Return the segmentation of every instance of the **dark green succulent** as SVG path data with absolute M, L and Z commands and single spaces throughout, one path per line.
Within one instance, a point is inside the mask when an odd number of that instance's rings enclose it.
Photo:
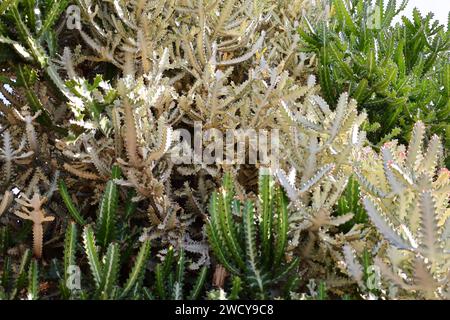
M 416 8 L 413 12 L 413 20 L 402 16 L 401 22 L 393 25 L 392 21 L 406 5 L 406 0 L 397 9 L 396 0 L 389 0 L 386 6 L 383 0 L 372 1 L 354 0 L 332 0 L 333 16 L 329 22 L 320 23 L 314 26 L 306 20 L 307 28 L 298 30 L 307 48 L 303 50 L 317 52 L 320 83 L 324 97 L 330 105 L 334 105 L 342 91 L 348 91 L 352 97 L 356 99 L 360 108 L 367 111 L 371 123 L 378 123 L 379 129 L 370 136 L 372 142 L 377 143 L 394 130 L 401 132 L 397 128 L 401 128 L 403 135 L 401 139 L 407 141 L 414 123 L 420 119 L 426 124 L 430 133 L 436 133 L 445 137 L 447 149 L 450 145 L 450 66 L 449 62 L 450 30 L 433 19 L 432 12 L 423 17 Z M 371 6 L 377 6 L 378 11 L 370 10 Z M 375 19 L 373 14 L 380 14 Z
M 274 182 L 269 174 L 260 174 L 259 185 L 258 204 L 249 199 L 236 199 L 234 191 L 233 181 L 230 174 L 225 174 L 220 191 L 212 193 L 209 209 L 210 217 L 207 227 L 208 238 L 213 252 L 218 260 L 228 271 L 242 280 L 242 286 L 245 286 L 250 298 L 266 298 L 272 295 L 281 295 L 290 291 L 298 281 L 297 269 L 299 260 L 296 258 L 289 262 L 286 259 L 288 228 L 288 200 L 282 188 Z M 270 292 L 277 285 L 286 289 L 281 292 Z M 233 288 L 238 287 L 235 282 Z M 235 289 L 231 292 L 240 290 Z

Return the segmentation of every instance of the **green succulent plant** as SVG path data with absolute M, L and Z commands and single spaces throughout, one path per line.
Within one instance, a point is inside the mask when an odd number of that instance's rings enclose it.
M 130 230 L 128 223 L 131 210 L 135 209 L 130 201 L 126 204 L 125 213 L 119 222 L 118 215 L 119 190 L 114 180 L 120 178 L 120 169 L 114 165 L 111 178 L 107 183 L 99 207 L 95 223 L 89 223 L 76 208 L 67 192 L 67 188 L 62 180 L 59 185 L 61 195 L 73 220 L 67 227 L 64 245 L 64 276 L 61 280 L 60 287 L 62 296 L 66 298 L 101 299 L 180 299 L 184 298 L 195 299 L 199 297 L 204 287 L 207 274 L 207 267 L 203 266 L 199 271 L 188 296 L 183 294 L 184 290 L 190 285 L 190 281 L 185 281 L 186 265 L 186 258 L 183 247 L 179 250 L 177 259 L 173 258 L 175 254 L 173 246 L 168 249 L 163 262 L 156 265 L 153 271 L 154 275 L 150 276 L 149 268 L 150 250 L 150 239 L 143 240 L 136 252 L 134 243 L 139 242 L 134 236 L 127 236 Z M 80 269 L 77 254 L 80 250 L 89 264 L 90 277 L 77 288 L 72 285 L 74 267 Z M 79 225 L 83 226 L 82 238 L 83 246 L 79 249 Z M 136 256 L 134 261 L 130 266 L 125 262 L 130 255 Z M 128 277 L 122 277 L 124 270 L 128 270 Z M 150 282 L 151 277 L 154 281 Z M 80 273 L 80 277 L 84 274 Z
M 247 287 L 251 298 L 267 298 L 274 294 L 269 291 L 277 284 L 284 285 L 285 291 L 276 293 L 281 295 L 294 288 L 298 278 L 297 271 L 299 260 L 295 257 L 290 263 L 286 260 L 288 237 L 288 200 L 282 188 L 274 183 L 270 175 L 261 170 L 258 189 L 258 200 L 256 204 L 253 200 L 236 198 L 231 174 L 225 174 L 221 188 L 212 194 L 209 209 L 210 216 L 207 226 L 208 239 L 214 254 L 219 262 L 232 274 L 240 277 L 243 286 Z
M 98 299 L 103 300 L 214 299 L 450 299 L 450 170 L 450 156 L 450 30 L 433 19 L 414 10 L 411 18 L 402 17 L 394 24 L 407 3 L 393 0 L 202 0 L 198 1 L 136 0 L 0 0 L 0 300 Z M 219 150 L 226 151 L 226 159 L 221 159 Z
M 205 265 L 202 267 L 199 272 L 193 283 L 190 291 L 185 290 L 187 286 L 186 271 L 186 259 L 184 249 L 179 251 L 177 260 L 174 257 L 174 251 L 173 247 L 170 247 L 164 261 L 162 263 L 158 263 L 155 268 L 155 279 L 154 292 L 156 298 L 177 300 L 186 299 L 192 300 L 199 299 L 204 289 L 205 283 L 207 277 L 208 269 Z
M 315 52 L 318 57 L 318 70 L 320 83 L 324 97 L 330 105 L 334 105 L 342 91 L 348 91 L 353 98 L 357 100 L 359 108 L 367 111 L 371 123 L 378 123 L 379 129 L 369 137 L 375 144 L 394 131 L 399 134 L 399 128 L 407 140 L 410 135 L 412 126 L 418 120 L 423 121 L 431 133 L 437 133 L 446 137 L 446 147 L 450 146 L 449 126 L 450 120 L 450 67 L 449 62 L 450 30 L 433 19 L 432 12 L 423 17 L 417 9 L 414 9 L 412 21 L 403 16 L 400 23 L 392 25 L 393 20 L 405 7 L 408 1 L 403 1 L 398 8 L 395 0 L 389 0 L 386 6 L 383 0 L 372 1 L 352 0 L 332 0 L 333 20 L 314 25 L 308 22 L 305 28 L 299 28 L 299 32 L 306 46 L 302 50 Z M 376 11 L 369 10 L 376 7 Z

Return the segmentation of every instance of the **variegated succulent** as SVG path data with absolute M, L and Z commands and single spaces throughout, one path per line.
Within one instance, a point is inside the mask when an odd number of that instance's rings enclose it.
M 356 102 L 348 99 L 348 95 L 343 93 L 335 111 L 331 111 L 326 102 L 317 95 L 307 96 L 302 104 L 295 104 L 289 105 L 283 101 L 281 115 L 283 134 L 281 139 L 283 148 L 283 159 L 289 159 L 280 165 L 291 169 L 286 173 L 281 167 L 276 173 L 280 182 L 287 192 L 294 212 L 290 218 L 291 223 L 297 226 L 292 228 L 292 232 L 296 234 L 294 238 L 294 245 L 298 244 L 299 232 L 306 230 L 321 232 L 323 227 L 337 225 L 351 219 L 351 215 L 332 218 L 333 207 L 346 187 L 347 181 L 352 171 L 352 161 L 365 142 L 365 134 L 360 127 L 365 118 L 364 114 L 358 114 L 356 108 Z
M 450 298 L 449 276 L 450 264 L 450 172 L 445 168 L 441 167 L 443 147 L 438 136 L 433 136 L 426 146 L 424 141 L 426 128 L 422 122 L 417 122 L 414 127 L 413 133 L 409 146 L 400 145 L 395 141 L 385 143 L 379 154 L 370 148 L 365 148 L 355 163 L 356 173 L 363 190 L 363 202 L 371 221 L 386 241 L 378 250 L 374 263 L 379 269 L 384 280 L 399 287 L 398 297 L 410 297 L 413 291 L 416 298 Z M 360 275 L 351 272 L 360 280 Z

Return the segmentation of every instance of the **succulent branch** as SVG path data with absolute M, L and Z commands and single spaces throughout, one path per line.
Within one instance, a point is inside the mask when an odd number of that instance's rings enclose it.
M 420 297 L 431 299 L 445 296 L 448 291 L 449 242 L 447 233 L 450 214 L 449 199 L 450 172 L 445 168 L 438 168 L 442 161 L 443 149 L 440 140 L 436 135 L 425 146 L 425 128 L 423 122 L 417 122 L 414 127 L 409 146 L 400 145 L 395 141 L 384 144 L 379 154 L 370 149 L 366 149 L 357 162 L 357 170 L 365 179 L 360 179 L 363 192 L 363 202 L 370 219 L 387 242 L 385 252 L 380 252 L 375 261 L 385 278 L 394 281 L 401 289 L 414 291 Z M 400 276 L 400 272 L 406 275 L 404 279 Z M 381 194 L 372 190 L 382 190 Z
M 32 221 L 33 225 L 33 254 L 38 258 L 42 258 L 43 242 L 43 238 L 44 232 L 43 225 L 44 223 L 53 221 L 56 218 L 53 216 L 48 216 L 42 207 L 47 200 L 45 197 L 43 198 L 36 192 L 31 199 L 30 199 L 23 195 L 23 199 L 17 197 L 16 202 L 22 206 L 21 209 L 14 212 L 17 216 L 23 219 Z

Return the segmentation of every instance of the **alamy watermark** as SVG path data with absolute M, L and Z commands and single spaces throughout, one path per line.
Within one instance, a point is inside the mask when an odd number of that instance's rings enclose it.
M 366 281 L 366 288 L 372 291 L 375 290 L 380 290 L 381 286 L 381 272 L 379 267 L 375 265 L 371 265 L 367 267 L 366 272 L 367 276 Z
M 244 129 L 229 129 L 224 133 L 220 130 L 212 128 L 203 131 L 203 126 L 202 122 L 195 122 L 194 127 L 193 134 L 188 129 L 177 129 L 174 133 L 174 137 L 177 142 L 171 152 L 171 159 L 174 164 L 200 164 L 209 165 L 214 164 L 227 165 L 244 164 L 269 166 L 274 169 L 278 167 L 279 143 L 279 133 L 278 129 L 266 130 Z
M 78 265 L 69 265 L 66 271 L 67 272 L 66 287 L 71 291 L 77 291 L 81 290 L 81 271 Z
M 67 29 L 72 30 L 81 30 L 81 12 L 80 8 L 76 5 L 71 5 L 67 8 L 66 12 L 66 16 L 67 18 L 66 25 Z
M 366 25 L 368 29 L 381 29 L 381 10 L 380 6 L 376 5 L 372 6 L 369 5 L 366 10 Z

